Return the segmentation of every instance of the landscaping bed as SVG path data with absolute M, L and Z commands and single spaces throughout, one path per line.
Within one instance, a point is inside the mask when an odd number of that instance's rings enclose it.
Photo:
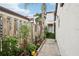
M 29 42 L 27 42 L 29 34 L 29 30 L 28 26 L 24 25 L 23 24 L 20 28 L 20 36 L 19 37 L 15 36 L 10 36 L 8 35 L 1 38 L 3 39 L 0 39 L 0 56 L 36 56 L 38 52 L 38 50 L 44 40 L 38 39 L 40 40 L 35 39 L 38 40 L 33 43 L 34 42 L 27 43 Z M 22 39 L 21 43 L 20 41 L 21 44 L 18 44 L 18 40 L 19 40 Z
M 41 45 L 44 45 L 41 43 L 45 41 L 43 40 L 41 40 L 37 41 L 37 44 L 33 43 L 26 43 L 28 44 L 24 43 L 25 42 L 27 41 L 25 41 L 23 42 L 22 46 L 18 47 L 17 42 L 18 44 L 17 39 L 17 38 L 12 36 L 9 36 L 5 37 L 2 41 L 2 52 L 0 49 L 0 56 L 36 56 L 38 54 L 38 50 L 39 50 Z

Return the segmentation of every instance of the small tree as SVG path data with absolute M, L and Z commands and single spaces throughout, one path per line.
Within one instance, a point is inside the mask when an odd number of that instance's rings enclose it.
M 38 14 L 38 13 L 34 15 L 36 17 L 35 22 L 36 20 L 36 28 L 38 23 L 39 23 L 40 28 L 40 32 L 39 39 L 41 39 L 42 27 L 42 19 L 41 21 L 42 17 L 42 14 Z M 37 29 L 38 29 L 38 28 L 37 27 Z
M 20 28 L 21 37 L 24 39 L 28 37 L 29 31 L 29 29 L 27 25 L 22 25 Z
M 46 4 L 44 3 L 43 2 L 41 7 L 42 15 L 42 39 L 44 39 L 44 32 L 45 24 L 44 24 L 46 17 Z
M 21 47 L 23 48 L 24 52 L 21 54 L 26 55 L 27 55 L 26 51 L 27 53 L 26 49 L 27 45 L 27 38 L 29 34 L 29 27 L 26 25 L 22 25 L 20 28 L 20 32 L 22 40 L 22 44 Z

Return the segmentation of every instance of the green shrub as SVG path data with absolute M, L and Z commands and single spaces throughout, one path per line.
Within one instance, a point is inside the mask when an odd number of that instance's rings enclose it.
M 0 51 L 0 55 L 5 56 L 15 56 L 20 52 L 20 48 L 17 47 L 17 38 L 12 36 L 8 36 L 4 37 L 4 39 L 2 41 L 2 51 Z
M 47 32 L 46 34 L 46 38 L 55 39 L 55 33 Z
M 35 44 L 31 43 L 30 42 L 27 46 L 27 49 L 29 52 L 36 51 L 37 47 Z
M 22 40 L 22 49 L 25 50 L 26 48 L 27 42 L 27 38 L 29 34 L 29 29 L 28 25 L 21 25 L 20 29 L 20 33 Z
M 22 25 L 20 28 L 20 33 L 22 38 L 26 38 L 29 34 L 29 29 L 27 25 Z
M 48 28 L 46 26 L 44 30 L 45 38 L 55 39 L 55 33 L 49 32 L 48 33 Z

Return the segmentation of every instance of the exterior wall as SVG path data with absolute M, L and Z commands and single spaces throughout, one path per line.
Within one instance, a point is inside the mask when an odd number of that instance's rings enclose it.
M 48 26 L 48 24 L 53 24 L 54 22 L 54 13 L 52 12 L 49 13 L 47 13 L 45 22 L 45 26 L 49 27 L 48 28 L 48 32 L 50 32 L 54 33 L 54 26 L 50 26 L 52 27 Z
M 0 15 L 2 17 L 2 21 L 3 21 L 3 37 L 4 35 L 16 36 L 16 37 L 20 37 L 21 34 L 19 33 L 19 29 L 21 25 L 24 24 L 26 25 L 27 24 L 30 28 L 31 25 L 30 22 L 28 21 L 28 19 L 23 19 L 24 18 L 18 17 L 18 16 L 15 16 L 11 14 L 5 13 L 5 12 L 0 11 Z M 28 40 L 27 41 L 28 43 L 31 42 L 31 31 L 29 32 Z M 21 38 L 18 39 L 18 46 L 19 44 L 21 45 L 22 42 L 23 42 L 23 39 Z M 6 18 L 11 17 L 11 24 L 9 24 L 8 19 Z M 11 30 L 9 30 L 10 27 L 11 26 Z M 15 22 L 16 21 L 16 22 Z M 30 29 L 29 29 L 30 30 Z M 1 37 L 0 37 L 1 38 Z
M 3 31 L 4 35 L 9 35 L 7 34 L 11 35 L 15 35 L 14 30 L 14 24 L 15 26 L 14 22 L 15 20 L 19 23 L 21 20 L 23 25 L 24 24 L 24 20 L 27 24 L 28 20 L 15 16 L 11 14 L 10 14 L 0 11 L 0 15 L 2 16 L 3 20 Z M 10 24 L 11 28 L 11 31 L 9 31 L 9 28 L 8 19 L 6 18 L 11 17 L 11 26 Z M 19 24 L 18 26 L 20 26 Z M 8 34 L 8 32 L 9 32 L 9 33 Z
M 57 14 L 56 23 L 56 38 L 59 48 L 61 56 L 62 55 L 71 56 L 69 55 L 74 56 L 78 56 L 79 54 L 79 45 L 78 47 L 79 43 L 79 4 L 64 4 L 63 7 L 60 7 L 60 4 L 58 4 Z

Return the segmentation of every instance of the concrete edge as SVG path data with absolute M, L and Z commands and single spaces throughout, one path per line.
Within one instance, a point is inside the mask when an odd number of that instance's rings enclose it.
M 40 47 L 39 47 L 37 51 L 37 55 L 36 56 L 38 55 L 45 42 L 47 40 L 45 39 L 42 43 Z

